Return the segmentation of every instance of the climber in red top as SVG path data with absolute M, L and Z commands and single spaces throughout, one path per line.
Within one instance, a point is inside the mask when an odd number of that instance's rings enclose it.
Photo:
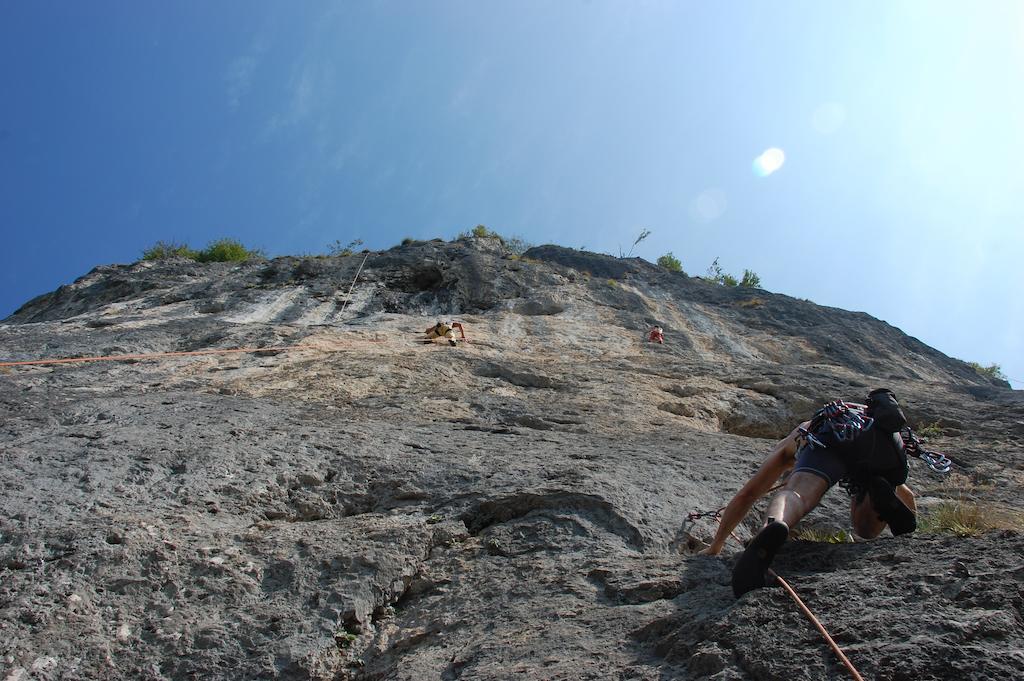
M 658 326 L 654 326 L 649 333 L 648 342 L 656 342 L 660 344 L 664 344 L 664 333 L 662 327 Z

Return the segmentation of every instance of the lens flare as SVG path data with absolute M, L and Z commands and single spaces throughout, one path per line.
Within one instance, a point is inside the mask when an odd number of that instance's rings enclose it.
M 720 189 L 714 188 L 710 188 L 703 191 L 691 201 L 689 208 L 691 216 L 695 221 L 707 224 L 712 222 L 719 218 L 726 211 L 727 205 L 727 200 L 725 192 Z
M 782 149 L 776 148 L 770 148 L 765 151 L 753 161 L 752 166 L 754 173 L 761 177 L 766 177 L 781 168 L 785 161 L 785 155 Z

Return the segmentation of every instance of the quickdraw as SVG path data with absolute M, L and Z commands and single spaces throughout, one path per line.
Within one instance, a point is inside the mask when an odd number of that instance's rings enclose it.
M 690 523 L 705 517 L 720 520 L 722 516 L 723 508 L 714 511 L 692 512 L 688 514 L 687 519 Z
M 912 456 L 921 460 L 932 470 L 941 474 L 947 474 L 951 471 L 953 463 L 950 459 L 940 452 L 926 450 L 922 447 L 923 441 L 908 427 L 899 431 L 904 444 L 904 449 L 908 456 Z
M 814 414 L 808 427 L 798 429 L 802 437 L 814 447 L 823 449 L 835 445 L 853 441 L 863 432 L 871 428 L 875 420 L 865 414 L 866 406 L 858 404 L 836 400 L 826 404 Z

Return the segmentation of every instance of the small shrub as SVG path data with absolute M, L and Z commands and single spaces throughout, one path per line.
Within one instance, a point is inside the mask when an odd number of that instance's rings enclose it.
M 1000 365 L 994 363 L 988 366 L 982 366 L 981 364 L 974 362 L 967 362 L 976 372 L 991 379 L 1007 381 L 1007 377 L 1003 372 Z
M 761 281 L 759 275 L 749 269 L 745 269 L 743 276 L 739 284 L 742 287 L 761 288 Z
M 344 257 L 351 256 L 359 246 L 363 244 L 362 239 L 355 239 L 343 246 L 340 240 L 336 240 L 331 244 L 328 245 L 329 255 L 337 257 Z
M 334 638 L 336 645 L 340 648 L 348 648 L 358 639 L 357 635 L 346 630 L 343 630 L 335 633 Z
M 934 438 L 943 435 L 943 429 L 941 426 L 939 420 L 921 427 L 914 430 L 921 438 Z
M 506 241 L 500 234 L 488 229 L 485 225 L 479 224 L 467 232 L 464 232 L 459 235 L 459 238 L 473 237 L 474 238 L 491 238 L 498 239 L 503 245 Z
M 657 259 L 657 265 L 662 268 L 672 272 L 682 272 L 682 269 L 680 260 L 674 256 L 672 252 L 668 252 Z
M 171 241 L 159 241 L 151 247 L 143 251 L 142 260 L 162 260 L 177 257 L 182 257 L 197 260 L 197 252 L 193 250 L 185 243 L 178 243 Z
M 401 244 L 403 246 L 407 246 L 413 244 L 415 240 L 410 237 L 406 237 L 402 239 Z
M 918 532 L 936 534 L 947 533 L 962 537 L 978 536 L 988 531 L 1001 529 L 1024 530 L 1024 516 L 1018 512 L 998 508 L 991 505 L 975 503 L 961 499 L 943 501 L 918 515 Z
M 719 259 L 717 256 L 708 268 L 706 274 L 706 278 L 718 284 L 725 285 L 727 277 L 735 282 L 736 279 L 725 273 L 719 263 Z
M 514 236 L 510 238 L 503 240 L 506 247 L 508 247 L 512 254 L 519 256 L 534 246 L 534 244 L 528 242 L 520 236 Z
M 745 269 L 743 281 L 748 283 L 743 284 L 732 275 L 725 272 L 719 264 L 719 259 L 717 256 L 708 269 L 706 274 L 706 278 L 721 285 L 729 287 L 734 287 L 742 285 L 757 287 L 760 283 L 760 278 L 754 273 Z
M 196 254 L 195 259 L 199 262 L 238 262 L 265 257 L 264 253 L 257 249 L 250 250 L 236 240 L 226 238 L 213 241 L 204 249 Z

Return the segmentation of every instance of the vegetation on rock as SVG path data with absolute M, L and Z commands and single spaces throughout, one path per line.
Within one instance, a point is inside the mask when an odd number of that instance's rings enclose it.
M 339 257 L 345 257 L 350 256 L 356 251 L 354 250 L 363 244 L 363 240 L 357 238 L 344 245 L 343 246 L 340 240 L 336 240 L 328 246 L 329 251 L 329 255 Z
M 198 251 L 190 248 L 187 244 L 170 241 L 159 241 L 151 247 L 143 251 L 142 260 L 162 260 L 172 258 L 186 258 L 204 263 L 215 262 L 236 262 L 265 258 L 265 254 L 262 250 L 246 248 L 240 241 L 227 238 L 211 241 L 206 248 Z
M 674 256 L 671 251 L 658 258 L 656 264 L 664 269 L 673 272 L 683 272 L 680 260 Z
M 761 288 L 761 281 L 759 275 L 749 269 L 745 269 L 742 279 L 738 279 L 734 276 L 725 272 L 719 263 L 719 259 L 717 256 L 707 270 L 707 278 L 712 281 L 724 286 L 731 287 L 742 286 L 740 287 Z
M 988 366 L 984 366 L 976 362 L 967 362 L 975 371 L 982 375 L 996 380 L 1007 381 L 1008 379 L 1006 375 L 1002 370 L 1000 365 L 994 363 Z

